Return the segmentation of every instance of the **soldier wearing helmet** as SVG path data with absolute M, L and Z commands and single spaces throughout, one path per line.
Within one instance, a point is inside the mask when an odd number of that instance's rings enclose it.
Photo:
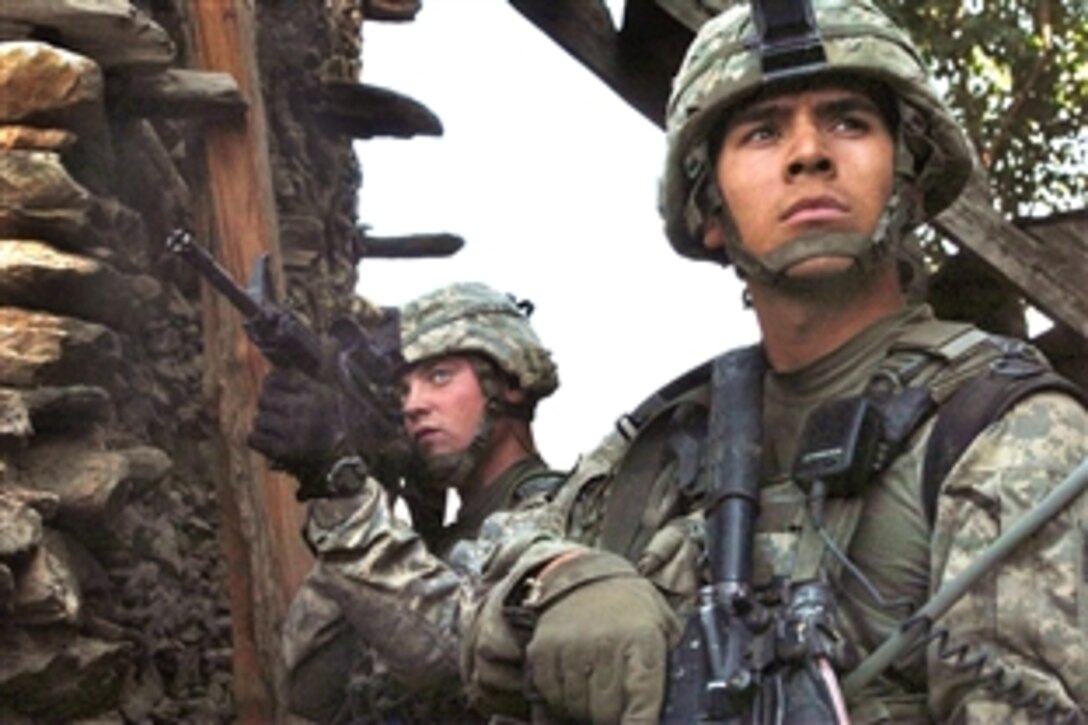
M 585 721 L 996 722 L 1083 717 L 1088 704 L 1088 581 L 1082 576 L 1088 495 L 1081 493 L 928 628 L 930 643 L 877 668 L 868 657 L 942 587 L 970 568 L 982 551 L 1061 482 L 1088 453 L 1088 417 L 1081 392 L 1054 374 L 1035 349 L 964 324 L 938 321 L 927 306 L 906 301 L 902 264 L 915 227 L 953 204 L 974 170 L 968 143 L 933 88 L 912 42 L 868 0 L 757 1 L 737 4 L 701 27 L 675 79 L 667 114 L 667 154 L 659 205 L 671 246 L 686 257 L 732 265 L 745 284 L 762 333 L 759 346 L 727 354 L 669 383 L 622 419 L 618 430 L 573 473 L 551 504 L 488 529 L 500 545 L 462 622 L 462 672 L 472 698 L 499 712 Z M 706 675 L 687 702 L 665 701 L 700 668 Z M 750 464 L 743 486 L 725 474 L 737 459 Z M 535 536 L 525 535 L 533 515 L 541 520 Z
M 528 321 L 530 306 L 479 283 L 455 283 L 406 303 L 398 313 L 399 389 L 404 432 L 412 456 L 393 473 L 399 480 L 377 482 L 367 471 L 391 477 L 389 462 L 363 461 L 377 448 L 361 438 L 369 429 L 359 400 L 346 400 L 327 387 L 285 370 L 274 370 L 265 381 L 250 444 L 299 476 L 312 502 L 304 535 L 318 560 L 291 605 L 284 631 L 289 706 L 292 712 L 318 721 L 477 721 L 450 681 L 456 681 L 456 654 L 452 640 L 444 642 L 449 616 L 431 606 L 454 593 L 461 579 L 445 563 L 459 540 L 474 537 L 485 517 L 522 499 L 549 494 L 561 478 L 546 466 L 536 449 L 531 426 L 536 404 L 558 388 L 557 368 Z M 393 517 L 388 492 L 391 488 L 408 501 L 415 528 Z M 456 489 L 461 502 L 455 521 L 442 527 L 440 517 L 448 489 Z

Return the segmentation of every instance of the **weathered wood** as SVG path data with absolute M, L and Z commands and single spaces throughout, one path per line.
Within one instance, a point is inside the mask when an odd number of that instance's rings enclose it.
M 0 5 L 0 19 L 8 23 L 32 26 L 58 44 L 90 57 L 105 68 L 122 67 L 165 67 L 174 60 L 175 48 L 166 31 L 126 0 L 4 0 Z
M 293 498 L 293 482 L 270 471 L 262 458 L 244 446 L 266 364 L 242 333 L 233 309 L 206 291 L 204 296 L 207 373 L 225 443 L 219 490 L 225 558 L 228 562 L 234 654 L 234 685 L 239 721 L 271 721 L 283 716 L 286 706 L 276 685 L 283 673 L 279 627 L 291 597 L 311 563 L 299 536 L 304 511 Z M 245 279 L 252 259 L 268 251 L 278 272 L 280 263 L 263 102 L 255 64 L 257 55 L 252 4 L 243 0 L 197 0 L 192 15 L 197 58 L 202 69 L 229 73 L 234 77 L 249 108 L 241 122 L 213 124 L 206 129 L 206 153 L 211 206 L 221 264 L 238 279 Z
M 985 179 L 976 175 L 955 204 L 934 221 L 935 227 L 958 244 L 968 248 L 997 272 L 1017 287 L 1029 301 L 1049 316 L 1065 324 L 1083 338 L 1088 339 L 1088 295 L 1084 283 L 1088 269 L 1083 240 L 1076 240 L 1076 234 L 1069 235 L 1073 243 L 1062 243 L 1060 234 L 1051 241 L 1042 239 L 1019 229 L 1004 219 L 992 205 Z
M 355 239 L 355 252 L 358 259 L 367 258 L 417 258 L 446 257 L 457 253 L 464 245 L 464 239 L 457 235 L 445 233 L 379 237 L 363 234 Z
M 694 32 L 705 22 L 714 16 L 715 12 L 712 8 L 713 3 L 705 0 L 653 0 L 654 3 L 680 23 Z M 723 6 L 728 3 L 728 0 L 720 0 L 719 4 Z
M 511 5 L 584 65 L 651 122 L 662 127 L 671 76 L 675 71 L 686 45 L 692 36 L 689 30 L 673 20 L 649 0 L 628 0 L 623 31 L 617 31 L 606 7 L 598 0 L 511 0 Z
M 247 106 L 233 77 L 227 73 L 173 68 L 156 74 L 140 74 L 122 78 L 108 86 L 107 93 L 110 109 L 119 113 L 147 117 L 167 117 L 171 118 L 192 117 L 212 119 L 237 118 L 245 112 Z
M 413 20 L 420 10 L 422 5 L 421 0 L 365 0 L 363 4 L 364 19 L 369 20 L 401 22 Z
M 312 100 L 312 111 L 326 130 L 361 139 L 381 137 L 407 138 L 417 136 L 440 136 L 443 131 L 441 122 L 437 115 L 421 103 L 394 91 L 370 85 L 338 81 L 325 81 Z

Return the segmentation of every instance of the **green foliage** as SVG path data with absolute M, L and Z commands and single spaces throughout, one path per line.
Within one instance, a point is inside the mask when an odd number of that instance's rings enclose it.
M 987 168 L 1001 208 L 1013 216 L 1039 215 L 1084 208 L 1088 197 L 1088 5 L 1082 0 L 884 0 L 882 6 L 914 37 Z

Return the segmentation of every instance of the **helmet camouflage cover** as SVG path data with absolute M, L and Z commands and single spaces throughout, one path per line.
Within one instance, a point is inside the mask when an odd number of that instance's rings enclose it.
M 961 192 L 972 170 L 973 158 L 961 130 L 929 82 L 928 71 L 907 35 L 868 0 L 812 0 L 816 40 L 822 49 L 820 60 L 781 72 L 765 69 L 759 29 L 748 2 L 739 3 L 704 24 L 689 48 L 674 82 L 667 110 L 667 158 L 660 188 L 659 207 L 665 222 L 665 233 L 676 251 L 689 258 L 723 261 L 718 252 L 707 250 L 701 243 L 704 224 L 710 214 L 707 184 L 712 183 L 714 159 L 710 159 L 709 137 L 722 122 L 726 112 L 764 88 L 783 80 L 827 75 L 856 75 L 884 83 L 898 99 L 900 117 L 897 146 L 897 173 L 921 191 L 921 213 L 931 218 L 950 205 Z M 728 223 L 728 210 L 720 210 L 725 219 Z
M 542 344 L 529 323 L 528 316 L 511 297 L 480 283 L 455 283 L 424 295 L 404 305 L 400 315 L 401 350 L 406 364 L 412 365 L 428 358 L 456 353 L 480 353 L 491 359 L 507 374 L 516 379 L 521 387 L 537 399 L 550 395 L 558 386 L 557 370 L 550 353 Z

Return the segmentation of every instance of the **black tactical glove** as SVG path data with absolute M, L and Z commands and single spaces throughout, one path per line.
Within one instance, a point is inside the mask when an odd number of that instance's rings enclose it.
M 668 648 L 677 641 L 681 630 L 680 621 L 656 588 L 621 557 L 601 551 L 586 551 L 543 577 L 537 593 L 524 604 L 539 613 L 526 653 L 529 678 L 536 692 L 531 694 L 544 700 L 550 715 L 591 722 L 657 722 L 664 699 Z
M 315 380 L 295 370 L 274 368 L 264 379 L 252 428 L 246 443 L 269 459 L 274 466 L 295 476 L 300 481 L 299 500 L 320 496 L 325 488 L 324 480 L 335 462 L 350 453 L 345 407 L 346 403 L 338 389 Z

